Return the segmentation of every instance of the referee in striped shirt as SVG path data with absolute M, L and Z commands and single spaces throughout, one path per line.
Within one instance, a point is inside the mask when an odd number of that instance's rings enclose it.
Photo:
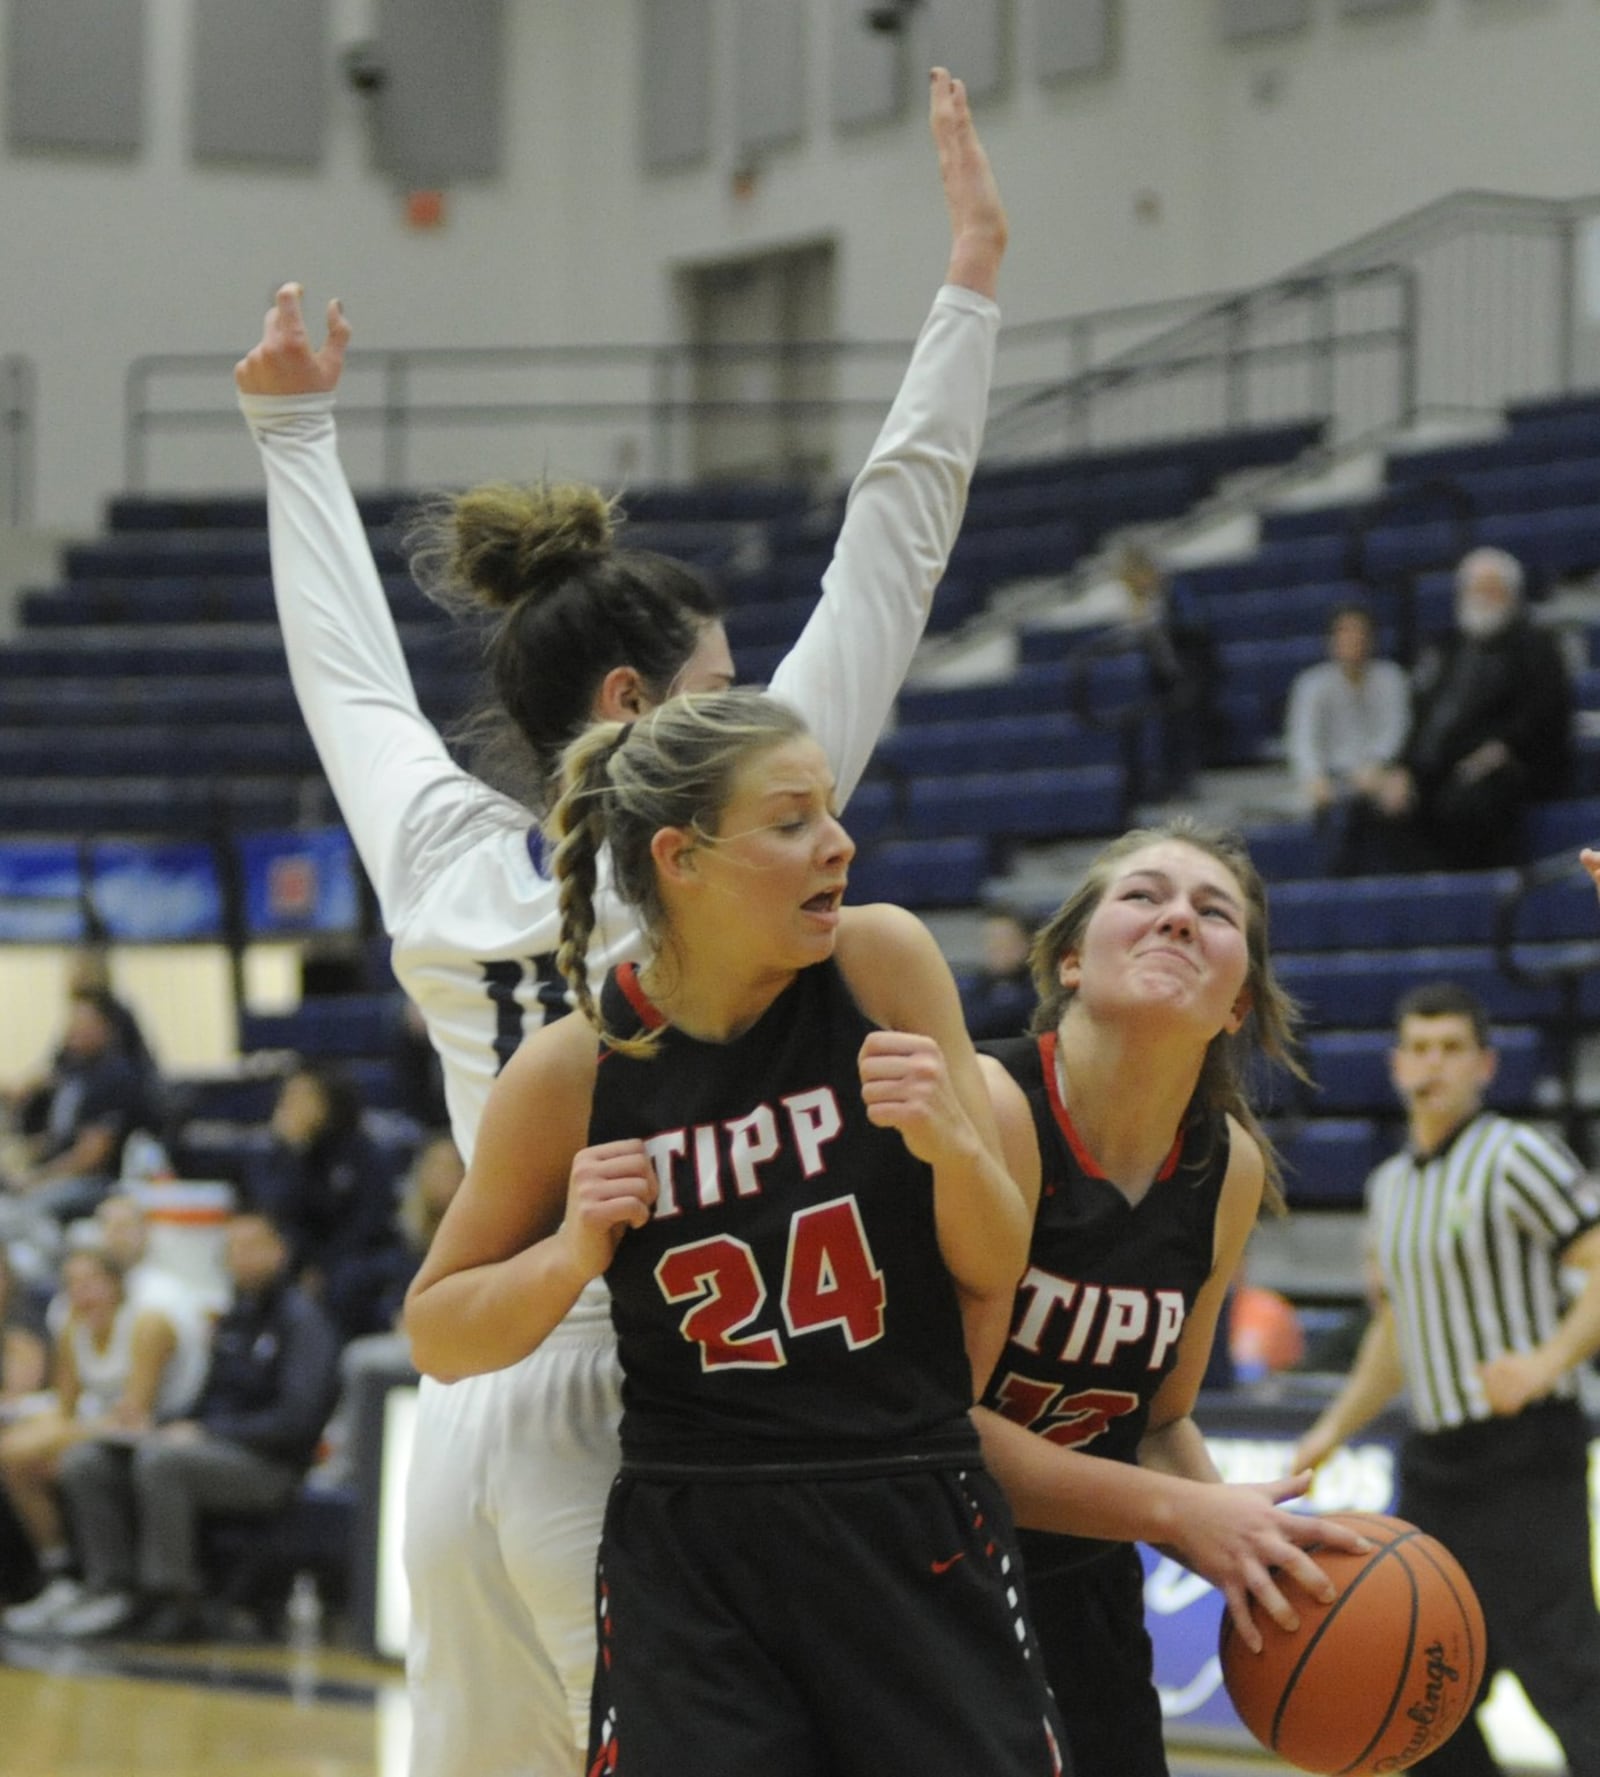
M 1482 1003 L 1459 985 L 1422 986 L 1400 1001 L 1390 1073 L 1408 1112 L 1408 1146 L 1376 1169 L 1369 1181 L 1369 1253 L 1382 1293 L 1347 1382 L 1298 1446 L 1295 1470 L 1316 1465 L 1404 1390 L 1414 1425 L 1401 1447 L 1398 1515 L 1435 1536 L 1457 1556 L 1478 1592 L 1490 1634 L 1484 1686 L 1501 1667 L 1512 1671 L 1563 1747 L 1571 1777 L 1600 1777 L 1600 1627 L 1591 1566 L 1587 1424 L 1578 1402 L 1575 1369 L 1600 1349 L 1600 1191 L 1563 1143 L 1482 1107 L 1497 1062 Z M 1493 1777 L 1499 1770 L 1473 1717 L 1415 1770 L 1437 1777 Z M 1564 1307 L 1562 1271 L 1582 1276 L 1582 1290 Z

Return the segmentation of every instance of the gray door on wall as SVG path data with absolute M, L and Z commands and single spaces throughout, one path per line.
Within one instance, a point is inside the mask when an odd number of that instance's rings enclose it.
M 707 406 L 693 418 L 691 460 L 695 479 L 819 479 L 833 474 L 836 373 L 833 351 L 819 348 L 834 337 L 835 263 L 833 245 L 825 243 L 687 269 L 680 275 L 688 337 L 692 347 L 691 398 Z

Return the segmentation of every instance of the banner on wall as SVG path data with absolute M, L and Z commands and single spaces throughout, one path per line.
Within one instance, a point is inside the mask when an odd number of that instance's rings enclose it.
M 0 942 L 74 945 L 93 939 L 127 942 L 187 942 L 219 939 L 223 932 L 223 893 L 215 854 L 207 843 L 101 842 L 85 848 L 70 840 L 0 843 Z
M 93 903 L 106 939 L 128 942 L 184 942 L 220 939 L 224 931 L 223 892 L 214 848 L 203 842 L 172 843 L 102 842 L 92 847 L 90 867 Z
M 312 831 L 253 834 L 236 841 L 243 880 L 246 929 L 251 938 L 317 933 L 349 933 L 359 929 L 360 913 L 354 850 L 343 827 Z
M 76 944 L 87 935 L 81 869 L 77 845 L 64 841 L 11 842 L 0 844 L 0 942 L 24 944 Z

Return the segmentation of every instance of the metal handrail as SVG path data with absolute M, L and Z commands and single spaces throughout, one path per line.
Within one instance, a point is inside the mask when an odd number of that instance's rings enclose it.
M 1096 405 L 1209 373 L 1221 376 L 1221 406 L 1168 433 L 1234 429 L 1286 418 L 1322 418 L 1339 357 L 1382 349 L 1396 355 L 1396 389 L 1408 385 L 1415 348 L 1401 267 L 1370 267 L 1270 284 L 1257 290 L 1132 305 L 1005 327 L 1000 338 L 1000 357 L 1031 362 L 1059 346 L 1067 370 L 1000 380 L 992 394 L 988 455 L 1005 454 L 1008 433 L 1034 431 L 1038 415 L 1076 414 L 1068 443 L 1080 450 L 1094 449 Z M 886 391 L 906 360 L 904 341 L 804 341 L 784 343 L 415 348 L 364 352 L 361 366 L 382 390 L 377 401 L 341 394 L 340 425 L 379 430 L 383 480 L 392 487 L 409 485 L 407 438 L 419 426 L 646 423 L 650 430 L 650 473 L 659 483 L 672 480 L 671 430 L 685 420 L 757 415 L 790 419 L 871 418 L 883 412 L 884 394 L 728 400 L 689 394 L 694 375 L 716 365 L 827 366 L 852 384 L 842 367 L 881 367 Z M 232 358 L 209 354 L 146 354 L 130 364 L 125 387 L 124 475 L 129 492 L 150 490 L 150 443 L 158 435 L 236 429 L 238 417 L 224 397 Z M 426 373 L 554 373 L 580 369 L 622 373 L 641 382 L 643 392 L 630 398 L 453 399 L 418 390 Z M 1246 382 L 1265 369 L 1319 365 L 1321 393 L 1285 414 L 1254 415 Z M 1339 291 L 1386 282 L 1400 291 L 1399 318 L 1388 326 L 1340 326 L 1333 310 Z M 1255 316 L 1310 302 L 1324 313 L 1315 339 L 1249 338 Z M 157 396 L 175 379 L 203 375 L 219 397 L 207 405 L 161 405 Z M 1236 317 L 1226 340 L 1211 343 L 1193 332 L 1197 319 L 1219 314 Z M 1170 342 L 1152 356 L 1151 339 Z

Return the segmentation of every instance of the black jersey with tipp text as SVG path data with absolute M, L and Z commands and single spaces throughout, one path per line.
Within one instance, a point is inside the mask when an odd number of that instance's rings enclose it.
M 1188 1118 L 1157 1178 L 1137 1205 L 1101 1174 L 1077 1137 L 1056 1083 L 1055 1034 L 981 1044 L 1022 1085 L 1033 1115 L 1042 1163 L 1041 1192 L 1029 1254 L 1006 1347 L 985 1392 L 986 1405 L 1056 1443 L 1127 1462 L 1136 1461 L 1151 1402 L 1176 1363 L 1185 1319 L 1212 1268 L 1218 1202 L 1230 1155 L 1227 1119 L 1200 1115 Z M 1062 1557 L 1072 1539 L 1048 1538 Z
M 622 1439 L 625 1460 L 738 1463 L 843 1458 L 970 1443 L 971 1382 L 955 1289 L 938 1248 L 931 1169 L 912 1156 L 897 1132 L 872 1126 L 862 1102 L 857 1053 L 872 1026 L 832 960 L 802 971 L 748 1031 L 728 1043 L 704 1043 L 668 1026 L 649 1059 L 602 1051 L 589 1130 L 591 1144 L 633 1137 L 647 1143 L 660 1190 L 649 1224 L 626 1233 L 606 1274 L 625 1379 Z M 660 1021 L 625 964 L 608 977 L 601 1002 L 608 1027 L 622 1032 Z

